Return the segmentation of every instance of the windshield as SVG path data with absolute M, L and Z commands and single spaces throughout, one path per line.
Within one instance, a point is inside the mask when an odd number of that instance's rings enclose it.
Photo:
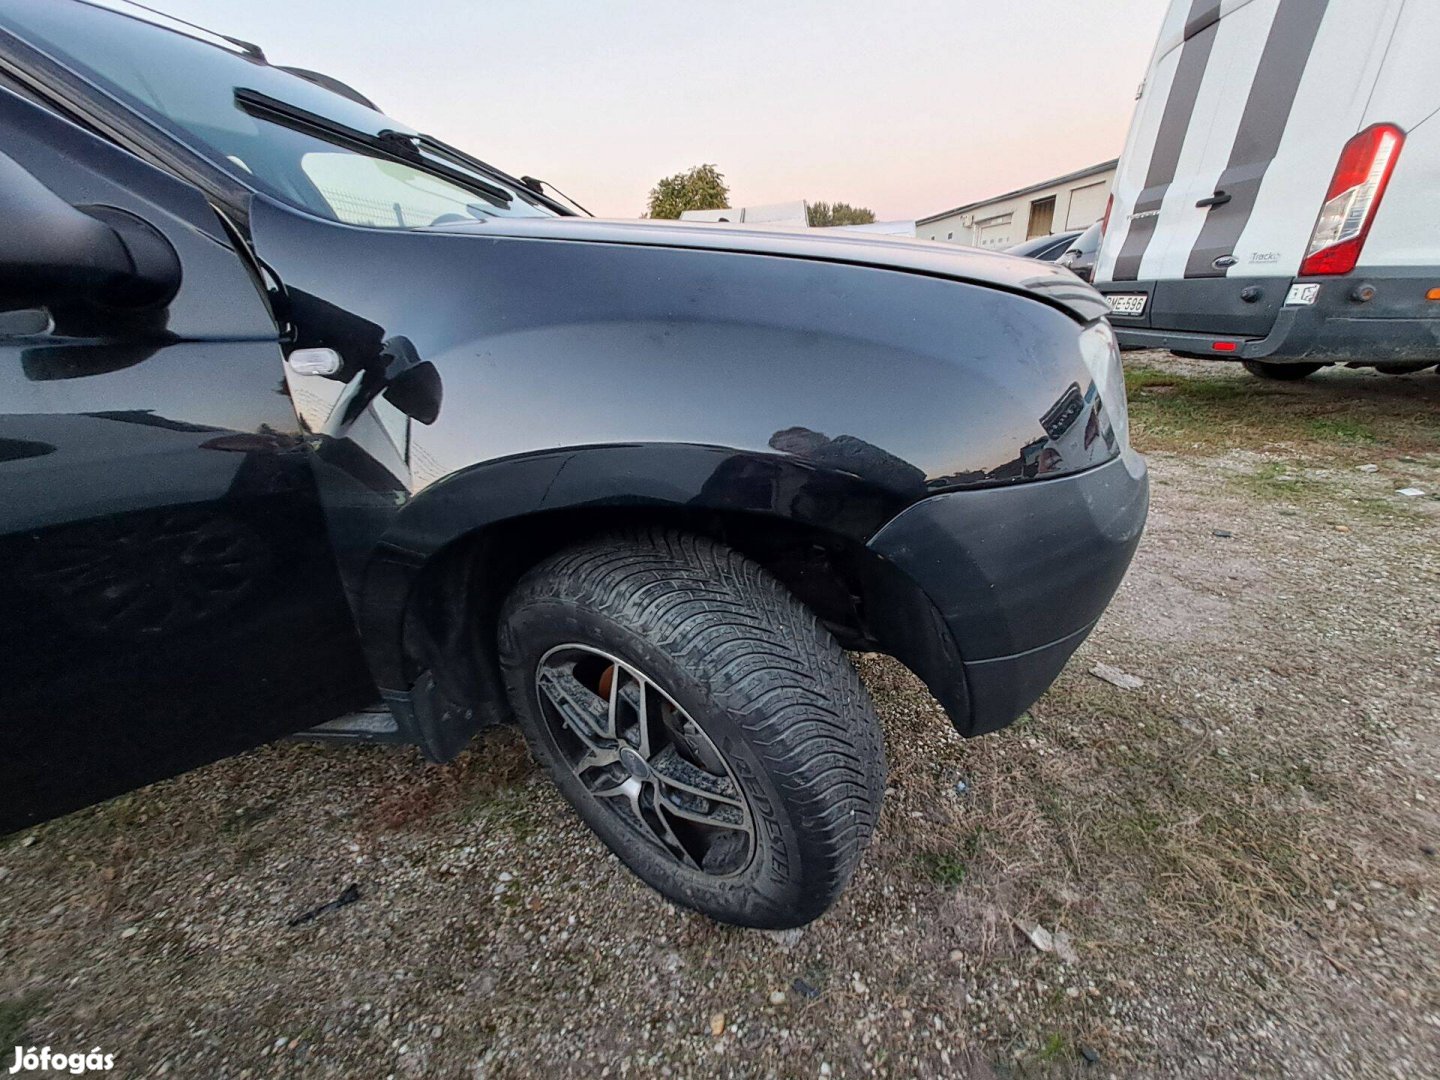
M 246 111 L 236 103 L 236 90 L 255 92 L 373 139 L 384 131 L 413 136 L 415 131 L 361 104 L 255 58 L 139 19 L 72 0 L 0 0 L 0 25 L 146 117 L 247 186 L 331 220 L 367 227 L 409 229 L 491 216 L 555 216 L 556 212 L 516 181 L 444 160 L 444 169 L 425 168 L 425 155 L 413 150 L 416 162 L 410 164 Z

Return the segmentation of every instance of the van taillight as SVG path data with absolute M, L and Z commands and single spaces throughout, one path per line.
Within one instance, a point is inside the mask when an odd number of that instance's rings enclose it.
M 1101 235 L 1103 237 L 1108 229 L 1108 225 L 1113 207 L 1113 193 L 1108 196 L 1106 205 L 1101 222 Z
M 1377 124 L 1363 130 L 1347 142 L 1342 152 L 1312 233 L 1308 249 L 1300 268 L 1301 276 L 1349 273 L 1355 267 L 1404 141 L 1404 133 L 1392 124 Z

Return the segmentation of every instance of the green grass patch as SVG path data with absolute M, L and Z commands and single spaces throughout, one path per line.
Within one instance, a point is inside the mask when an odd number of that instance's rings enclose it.
M 513 842 L 522 843 L 538 835 L 542 827 L 535 805 L 536 792 L 515 788 L 503 788 L 475 794 L 468 804 L 461 807 L 458 812 L 461 820 L 483 824 L 487 830 L 504 830 Z
M 955 887 L 964 883 L 969 875 L 970 867 L 985 849 L 988 833 L 987 828 L 979 827 L 968 832 L 953 850 L 921 853 L 916 859 L 923 878 L 943 887 Z
M 957 887 L 965 882 L 968 871 L 968 864 L 954 855 L 926 853 L 918 857 L 922 872 L 927 879 L 943 887 Z
M 1315 476 L 1299 461 L 1265 462 L 1255 470 L 1233 475 L 1228 483 L 1241 494 L 1272 504 L 1287 504 L 1300 508 L 1317 519 L 1317 524 L 1326 526 L 1371 524 L 1386 527 L 1400 527 L 1424 524 L 1429 518 L 1400 497 L 1393 495 L 1362 494 L 1355 489 L 1365 481 L 1351 479 L 1346 475 Z
M 1236 447 L 1260 449 L 1282 444 L 1352 460 L 1361 455 L 1440 454 L 1440 421 L 1436 420 L 1440 397 L 1440 381 L 1391 380 L 1337 368 L 1298 383 L 1270 383 L 1250 376 L 1237 365 L 1215 364 L 1213 374 L 1195 375 L 1138 363 L 1126 368 L 1133 441 L 1140 450 L 1221 450 Z
M 1324 499 L 1329 485 L 1305 475 L 1304 467 L 1298 462 L 1266 462 L 1252 472 L 1241 474 L 1234 481 L 1242 490 L 1270 501 L 1282 501 L 1306 503 Z
M 1318 439 L 1351 443 L 1372 444 L 1378 442 L 1379 438 L 1370 423 L 1351 417 L 1321 417 L 1309 422 L 1309 430 L 1312 436 Z
M 1071 1048 L 1069 1039 L 1062 1033 L 1056 1032 L 1051 1034 L 1043 1041 L 1038 1052 L 1039 1060 L 1043 1062 L 1054 1062 L 1068 1059 L 1074 1056 Z

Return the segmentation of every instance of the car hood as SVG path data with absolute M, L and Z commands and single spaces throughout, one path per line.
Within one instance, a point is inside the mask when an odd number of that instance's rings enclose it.
M 914 239 L 818 229 L 759 228 L 713 223 L 571 217 L 507 217 L 438 226 L 433 231 L 554 241 L 572 241 L 711 250 L 846 263 L 955 279 L 1028 295 L 1059 308 L 1084 323 L 1109 313 L 1102 296 L 1067 270 L 1052 265 L 990 251 Z

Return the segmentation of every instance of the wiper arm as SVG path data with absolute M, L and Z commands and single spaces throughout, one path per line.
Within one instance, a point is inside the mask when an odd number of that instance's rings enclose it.
M 428 138 L 389 129 L 373 135 L 248 88 L 236 88 L 234 96 L 237 107 L 251 116 L 315 136 L 333 144 L 414 167 L 473 191 L 501 205 L 508 205 L 513 199 L 511 192 L 460 169 L 453 168 L 427 158 L 420 151 Z
M 480 171 L 512 185 L 528 199 L 533 196 L 563 214 L 570 214 L 556 199 L 527 181 L 532 178 L 516 178 L 502 170 L 457 148 L 428 135 L 422 134 L 413 136 L 396 133 L 412 140 L 423 150 L 431 154 L 454 161 L 468 169 Z
M 538 194 L 543 194 L 547 188 L 587 216 L 592 217 L 596 216 L 582 205 L 551 183 L 527 175 L 520 178 L 525 187 Z

